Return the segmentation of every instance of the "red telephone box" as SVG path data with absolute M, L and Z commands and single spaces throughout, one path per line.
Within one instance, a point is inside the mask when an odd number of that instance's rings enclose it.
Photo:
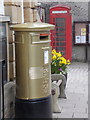
M 54 24 L 55 25 L 55 29 L 53 30 L 51 30 L 51 43 L 52 49 L 56 49 L 57 52 L 60 51 L 62 52 L 65 58 L 71 60 L 72 58 L 72 17 L 70 12 L 71 10 L 71 8 L 66 6 L 58 5 L 57 6 L 51 7 L 50 10 L 50 24 Z

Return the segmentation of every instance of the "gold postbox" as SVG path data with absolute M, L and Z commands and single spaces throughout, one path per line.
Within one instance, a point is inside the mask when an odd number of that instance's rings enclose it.
M 31 99 L 35 99 L 47 97 L 51 94 L 51 83 L 50 72 L 51 54 L 50 37 L 50 30 L 54 28 L 54 25 L 49 24 L 45 23 L 41 23 L 35 22 L 37 23 L 27 23 L 19 24 L 11 26 L 11 29 L 15 31 L 15 45 L 16 63 L 16 98 L 23 99 L 27 99 L 27 100 Z

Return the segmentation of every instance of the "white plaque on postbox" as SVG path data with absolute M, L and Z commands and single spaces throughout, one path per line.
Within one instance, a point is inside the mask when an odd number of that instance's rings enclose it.
M 48 64 L 49 60 L 49 52 L 50 51 L 46 50 L 44 52 L 44 64 Z

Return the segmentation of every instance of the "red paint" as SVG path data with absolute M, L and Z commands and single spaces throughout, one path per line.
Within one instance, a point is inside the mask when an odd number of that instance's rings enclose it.
M 40 34 L 40 36 L 46 36 L 51 35 L 46 33 L 44 34 Z
M 72 16 L 70 12 L 71 10 L 71 8 L 66 6 L 56 5 L 58 6 L 51 7 L 50 10 L 50 24 L 54 24 L 55 25 L 55 29 L 53 30 L 51 30 L 51 43 L 52 49 L 56 49 L 57 52 L 60 51 L 63 53 L 64 53 L 64 57 L 67 59 L 71 60 L 72 58 Z

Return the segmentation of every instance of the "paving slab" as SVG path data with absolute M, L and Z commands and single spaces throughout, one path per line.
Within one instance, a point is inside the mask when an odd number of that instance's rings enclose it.
M 77 118 L 88 118 L 88 114 L 75 113 L 74 112 L 74 116 L 72 117 Z
M 83 118 L 81 119 L 85 120 L 85 118 L 88 118 L 88 63 L 73 62 L 73 64 L 72 62 L 68 69 L 68 75 L 67 79 L 66 92 L 67 99 L 63 99 L 59 98 L 58 100 L 60 107 L 62 107 L 61 113 L 55 113 L 54 112 L 53 117 L 58 119 L 59 118 L 73 118 L 70 120 L 74 120 L 76 118 Z M 90 117 L 90 114 L 89 115 Z

